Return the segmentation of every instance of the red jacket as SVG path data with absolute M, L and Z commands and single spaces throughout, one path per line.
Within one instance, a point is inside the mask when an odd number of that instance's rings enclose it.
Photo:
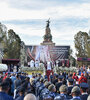
M 4 81 L 7 77 L 7 74 L 9 73 L 6 73 L 3 79 Z
M 81 76 L 79 79 L 79 84 L 85 82 L 83 83 L 87 83 L 87 78 L 85 76 Z
M 75 74 L 74 72 L 72 78 L 76 80 L 77 82 L 78 80 L 78 76 L 76 76 L 76 72 Z

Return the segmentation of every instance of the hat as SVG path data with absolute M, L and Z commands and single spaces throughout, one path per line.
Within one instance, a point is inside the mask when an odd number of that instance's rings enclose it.
M 50 86 L 49 84 L 48 90 L 51 91 L 52 91 L 53 88 L 55 88 L 55 86 L 56 85 L 52 84 Z
M 59 79 L 63 79 L 64 78 L 61 74 L 58 78 Z
M 72 89 L 71 93 L 80 93 L 80 88 L 78 86 L 74 86 Z
M 44 83 L 45 87 L 47 87 L 52 83 L 47 81 Z
M 62 100 L 61 96 L 59 95 L 58 95 L 53 99 L 56 100 Z
M 88 88 L 89 87 L 87 83 L 81 83 L 80 86 L 82 88 Z
M 60 92 L 67 92 L 68 89 L 66 85 L 61 85 L 59 89 Z
M 71 78 L 68 79 L 69 82 L 73 82 L 75 80 Z
M 58 77 L 58 74 L 55 73 L 54 76 Z
M 47 94 L 44 96 L 44 100 L 46 100 L 50 99 L 51 100 L 53 98 L 49 95 Z
M 21 86 L 19 89 L 19 92 L 23 92 L 24 94 L 25 88 Z

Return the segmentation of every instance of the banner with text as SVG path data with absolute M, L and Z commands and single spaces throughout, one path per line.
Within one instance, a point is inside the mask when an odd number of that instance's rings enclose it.
M 26 52 L 28 53 L 32 60 L 32 58 L 35 60 L 43 61 L 44 62 L 51 61 L 55 62 L 57 60 L 68 59 L 69 55 L 69 52 L 70 46 L 43 46 L 39 45 L 41 46 L 26 46 Z

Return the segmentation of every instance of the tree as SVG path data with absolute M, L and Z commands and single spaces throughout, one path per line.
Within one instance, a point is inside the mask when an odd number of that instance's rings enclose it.
M 20 57 L 21 44 L 21 40 L 19 36 L 11 29 L 9 30 L 8 31 L 8 36 L 5 43 L 4 44 L 4 58 L 13 59 L 19 59 Z
M 76 64 L 76 59 L 72 56 L 73 52 L 73 50 L 71 48 L 69 51 L 69 54 L 70 66 L 75 66 Z
M 6 26 L 0 23 L 0 43 L 6 40 L 7 30 Z
M 7 30 L 6 26 L 0 23 L 0 62 L 2 62 L 3 54 L 3 44 L 6 40 Z
M 90 39 L 90 35 L 88 33 L 79 31 L 74 37 L 74 41 L 76 50 L 77 50 L 76 55 L 78 57 L 90 57 L 90 43 L 88 42 Z

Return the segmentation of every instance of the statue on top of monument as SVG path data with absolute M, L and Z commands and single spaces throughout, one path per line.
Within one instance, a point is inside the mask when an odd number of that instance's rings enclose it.
M 50 17 L 46 22 L 46 26 L 45 33 L 43 37 L 44 40 L 42 44 L 41 42 L 41 45 L 55 45 L 55 43 L 53 43 L 52 38 L 51 30 L 49 26 L 50 26 L 50 21 L 51 23 L 50 19 Z
M 46 42 L 51 42 L 52 41 L 52 37 L 50 27 L 49 29 L 50 22 L 50 18 L 45 22 L 47 22 L 45 31 L 44 40 Z
M 49 27 L 50 22 L 50 18 L 46 21 L 47 23 L 46 27 Z

